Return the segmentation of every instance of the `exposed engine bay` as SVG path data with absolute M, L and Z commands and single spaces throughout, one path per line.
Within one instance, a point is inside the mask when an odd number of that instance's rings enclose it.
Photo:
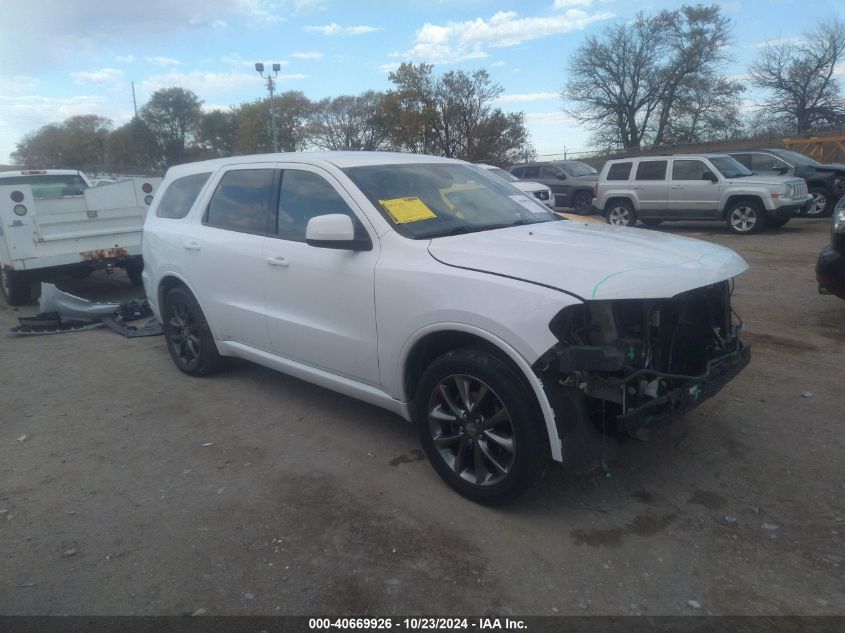
M 585 413 L 599 428 L 609 432 L 625 432 L 636 437 L 645 437 L 650 429 L 671 416 L 692 408 L 719 390 L 750 361 L 750 350 L 738 339 L 742 321 L 735 323 L 730 303 L 732 283 L 725 281 L 685 292 L 668 299 L 650 299 L 591 301 L 568 307 L 556 315 L 549 326 L 559 342 L 535 363 L 534 368 L 549 394 L 574 391 L 583 395 Z M 567 433 L 566 422 L 562 420 L 559 426 L 562 438 Z

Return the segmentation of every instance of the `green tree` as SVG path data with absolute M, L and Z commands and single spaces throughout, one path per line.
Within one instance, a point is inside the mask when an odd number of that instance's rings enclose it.
M 159 152 L 157 162 L 162 168 L 185 162 L 188 156 L 187 148 L 195 141 L 198 126 L 202 117 L 201 105 L 202 101 L 191 91 L 177 86 L 156 91 L 142 108 L 139 115 L 155 138 Z
M 27 134 L 18 144 L 12 157 L 16 164 L 41 168 L 84 169 L 105 163 L 105 151 L 106 141 L 112 124 L 110 119 L 95 115 L 79 115 L 67 119 L 61 123 L 47 125 L 34 132 Z
M 131 121 L 111 132 L 106 141 L 106 162 L 113 171 L 129 173 L 146 173 L 160 169 L 159 162 L 159 148 L 155 137 L 140 117 L 134 117 Z
M 205 157 L 224 157 L 232 155 L 237 133 L 237 122 L 234 108 L 226 111 L 220 110 L 213 110 L 203 115 L 198 127 L 197 136 L 198 152 Z

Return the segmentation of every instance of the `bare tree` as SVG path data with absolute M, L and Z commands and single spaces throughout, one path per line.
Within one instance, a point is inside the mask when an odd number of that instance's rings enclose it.
M 759 103 L 759 112 L 781 123 L 783 127 L 798 133 L 805 133 L 816 128 L 841 124 L 845 119 L 845 107 L 840 96 L 840 87 L 835 74 L 845 57 L 845 24 L 839 18 L 819 23 L 814 29 L 804 34 L 800 42 L 779 41 L 768 44 L 750 68 L 749 76 L 753 85 L 768 92 L 768 97 Z
M 680 9 L 660 12 L 652 16 L 641 14 L 633 22 L 611 25 L 600 36 L 589 36 L 571 58 L 569 66 L 570 79 L 562 96 L 571 115 L 595 130 L 597 143 L 604 146 L 621 146 L 628 149 L 667 144 L 673 133 L 675 116 L 681 111 L 692 109 L 693 102 L 712 103 L 718 101 L 701 94 L 707 88 L 739 92 L 742 86 L 728 81 L 717 71 L 726 58 L 725 49 L 730 33 L 730 23 L 717 6 L 684 5 Z
M 323 150 L 358 150 L 371 151 L 384 149 L 388 140 L 388 131 L 385 125 L 381 110 L 384 93 L 368 91 L 356 96 L 345 95 L 333 98 L 328 98 L 316 103 L 309 122 L 307 136 L 311 144 Z

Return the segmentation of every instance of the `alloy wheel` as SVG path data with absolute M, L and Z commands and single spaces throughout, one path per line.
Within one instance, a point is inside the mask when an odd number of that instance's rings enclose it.
M 448 376 L 438 383 L 429 398 L 428 413 L 428 425 L 435 448 L 448 467 L 461 479 L 479 486 L 491 486 L 500 482 L 508 476 L 514 466 L 517 446 L 511 416 L 498 395 L 484 382 L 472 376 L 459 374 Z
M 171 306 L 172 314 L 168 322 L 168 336 L 173 349 L 180 362 L 185 366 L 189 366 L 198 361 L 200 357 L 200 341 L 199 330 L 194 313 L 190 305 L 183 301 L 175 301 Z
M 611 209 L 608 215 L 609 223 L 613 225 L 628 226 L 630 225 L 631 217 L 630 209 L 624 206 L 616 206 Z
M 813 216 L 817 216 L 823 214 L 827 206 L 827 198 L 824 193 L 818 192 L 812 192 L 813 200 L 813 205 L 811 210 L 806 215 Z
M 759 217 L 756 209 L 748 205 L 737 206 L 731 213 L 730 221 L 733 228 L 738 232 L 748 232 L 754 229 L 759 219 Z

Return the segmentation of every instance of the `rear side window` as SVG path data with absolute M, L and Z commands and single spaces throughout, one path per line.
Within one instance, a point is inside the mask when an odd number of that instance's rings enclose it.
M 540 170 L 539 166 L 530 166 L 523 168 L 523 170 L 521 178 L 526 179 L 539 178 Z
M 615 163 L 610 166 L 606 179 L 609 180 L 620 180 L 624 181 L 629 179 L 632 165 L 632 162 L 623 162 L 619 163 Z
M 357 228 L 357 220 L 349 207 L 330 183 L 317 174 L 303 170 L 287 169 L 283 171 L 279 200 L 276 234 L 283 239 L 301 242 L 305 241 L 307 222 L 314 217 L 330 214 L 342 214 L 350 216 Z
M 185 217 L 192 207 L 200 191 L 210 176 L 210 172 L 187 176 L 174 180 L 167 188 L 157 208 L 156 215 L 161 218 L 176 219 L 181 219 Z
M 664 161 L 643 161 L 639 163 L 636 175 L 636 180 L 640 181 L 649 180 L 664 180 L 666 175 L 667 161 L 663 160 Z
M 224 174 L 209 203 L 205 221 L 207 225 L 233 231 L 264 234 L 267 232 L 271 203 L 274 198 L 275 169 L 249 169 L 228 171 Z
M 562 175 L 565 180 L 565 176 L 560 169 L 556 167 L 547 166 L 542 168 L 542 177 L 545 179 L 559 179 Z

